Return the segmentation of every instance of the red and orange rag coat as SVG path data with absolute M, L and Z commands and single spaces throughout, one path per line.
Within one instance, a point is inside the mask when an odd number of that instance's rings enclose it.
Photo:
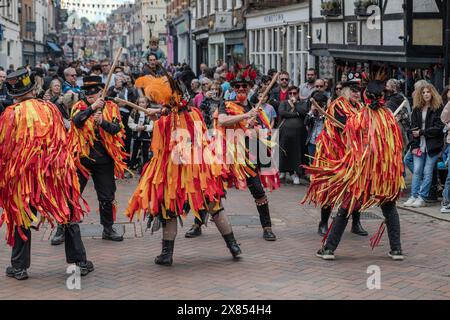
M 119 178 L 124 178 L 124 173 L 127 167 L 125 160 L 128 155 L 124 149 L 124 144 L 125 130 L 123 127 L 119 108 L 113 101 L 106 101 L 105 105 L 102 111 L 103 119 L 109 122 L 117 121 L 121 127 L 120 132 L 114 135 L 109 134 L 99 126 L 96 125 L 92 116 L 86 120 L 85 125 L 81 128 L 71 125 L 69 132 L 69 142 L 70 148 L 74 156 L 76 165 L 81 172 L 88 178 L 90 172 L 81 163 L 81 158 L 89 158 L 90 149 L 94 147 L 94 143 L 97 139 L 96 130 L 99 130 L 101 141 L 107 152 L 114 162 L 114 175 Z M 83 101 L 79 101 L 73 106 L 71 118 L 73 118 L 78 112 L 86 110 L 89 106 Z
M 248 133 L 247 122 L 243 120 L 233 125 L 226 127 L 222 127 L 218 125 L 218 121 L 215 121 L 216 130 L 219 134 L 218 139 L 221 139 L 224 161 L 227 165 L 227 174 L 224 178 L 230 186 L 234 186 L 238 189 L 247 189 L 246 180 L 249 177 L 255 177 L 259 172 L 261 181 L 264 187 L 272 191 L 278 189 L 280 185 L 279 173 L 277 169 L 273 168 L 264 168 L 263 175 L 255 164 L 257 155 L 250 154 L 244 139 L 240 138 L 238 134 L 234 135 L 234 141 L 227 141 L 227 136 L 226 131 L 229 130 L 236 132 L 240 131 L 244 133 Z M 246 112 L 244 107 L 232 101 L 224 102 L 226 114 L 232 116 L 245 114 Z M 258 121 L 264 124 L 267 128 L 271 129 L 267 114 L 261 109 L 258 113 Z M 269 140 L 258 135 L 258 139 L 265 145 L 270 153 L 273 143 Z
M 310 174 L 310 184 L 307 192 L 304 198 L 301 202 L 303 204 L 307 202 L 334 207 L 334 203 L 329 198 L 328 190 L 330 189 L 330 186 L 325 184 L 320 173 L 314 174 L 326 163 L 331 160 L 338 160 L 342 159 L 346 151 L 346 137 L 344 131 L 327 118 L 325 118 L 323 129 L 316 141 L 316 152 L 311 166 L 305 166 L 306 172 Z M 364 106 L 361 102 L 354 105 L 348 100 L 341 96 L 332 102 L 325 112 L 331 116 L 344 121 L 357 114 Z
M 139 219 L 142 212 L 155 216 L 161 214 L 163 219 L 170 219 L 174 216 L 186 216 L 185 208 L 187 203 L 195 216 L 201 220 L 199 211 L 208 209 L 209 204 L 213 203 L 215 209 L 219 209 L 220 201 L 224 196 L 224 185 L 222 178 L 226 171 L 226 167 L 214 160 L 214 150 L 208 149 L 207 134 L 207 129 L 200 110 L 193 108 L 189 109 L 184 105 L 179 108 L 174 106 L 170 113 L 157 120 L 154 125 L 152 143 L 153 158 L 144 168 L 138 185 L 128 205 L 126 215 L 132 220 L 137 212 Z
M 405 187 L 403 172 L 401 131 L 392 112 L 384 106 L 374 110 L 366 105 L 361 111 L 349 118 L 343 133 L 345 140 L 345 150 L 341 159 L 320 158 L 320 165 L 309 166 L 309 171 L 314 175 L 314 179 L 303 202 L 308 200 L 322 206 L 332 204 L 337 208 L 344 208 L 351 214 L 355 209 L 364 210 L 374 206 L 398 199 L 401 189 Z M 314 190 L 319 190 L 326 194 L 326 198 L 321 194 L 316 194 Z
M 14 231 L 16 227 L 22 238 L 27 240 L 20 227 L 29 229 L 32 223 L 40 221 L 34 212 L 39 211 L 43 219 L 47 219 L 52 226 L 56 223 L 65 224 L 71 221 L 79 221 L 85 213 L 79 202 L 81 198 L 76 164 L 69 146 L 66 131 L 61 114 L 56 106 L 51 103 L 35 99 L 30 99 L 8 107 L 0 117 L 0 206 L 3 210 L 0 219 L 0 226 L 5 222 L 7 226 L 6 239 L 9 245 L 14 246 Z M 83 200 L 87 210 L 89 210 L 85 201 Z

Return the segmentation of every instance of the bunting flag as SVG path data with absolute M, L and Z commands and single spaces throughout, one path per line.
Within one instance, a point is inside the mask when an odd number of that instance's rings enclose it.
M 65 224 L 70 221 L 80 221 L 85 212 L 80 205 L 80 187 L 77 174 L 77 169 L 71 151 L 68 146 L 67 136 L 60 111 L 55 105 L 41 100 L 31 99 L 9 107 L 4 112 L 0 117 L 0 206 L 3 210 L 0 219 L 0 226 L 5 222 L 7 226 L 6 239 L 9 245 L 14 246 L 14 231 L 17 226 L 29 229 L 32 223 L 39 221 L 36 215 L 36 209 L 53 227 L 55 222 L 59 224 Z M 27 240 L 19 227 L 18 229 L 23 241 Z M 87 204 L 83 199 L 86 210 L 89 211 Z

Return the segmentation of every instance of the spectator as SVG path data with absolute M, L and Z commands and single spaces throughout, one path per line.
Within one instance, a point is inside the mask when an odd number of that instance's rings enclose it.
M 14 102 L 13 98 L 9 95 L 9 94 L 6 87 L 5 82 L 7 74 L 2 70 L 0 70 L 0 108 L 3 109 L 13 104 Z
M 184 84 L 187 89 L 188 87 L 188 90 L 191 95 L 195 96 L 194 93 L 194 91 L 192 91 L 192 80 L 196 78 L 195 74 L 190 67 L 190 66 L 187 65 L 183 67 L 179 78 Z M 190 91 L 189 89 L 190 87 L 191 89 Z
M 63 87 L 62 91 L 64 95 L 66 93 L 69 91 L 74 92 L 72 93 L 78 94 L 81 92 L 81 88 L 77 85 L 77 74 L 75 69 L 70 67 L 64 70 L 64 74 L 65 82 L 63 83 Z
M 7 75 L 9 75 L 9 74 L 14 72 L 15 70 L 15 68 L 13 64 L 11 64 L 10 63 L 9 68 L 6 72 Z
M 105 85 L 106 84 L 111 67 L 110 62 L 108 59 L 104 59 L 101 64 L 102 71 L 101 78 L 102 76 L 102 81 Z M 114 86 L 115 82 L 115 75 L 113 74 L 111 78 L 111 81 L 109 85 L 110 87 Z
M 261 125 L 263 129 L 269 129 L 274 128 L 277 115 L 275 110 L 273 106 L 268 103 L 267 104 L 268 98 L 268 96 L 263 97 L 263 93 L 264 92 L 260 91 L 258 93 L 253 96 L 257 96 L 257 101 L 256 99 L 257 104 L 261 99 L 265 98 L 264 99 L 262 103 L 262 107 L 268 118 L 270 122 L 270 128 L 266 128 L 264 124 Z
M 201 87 L 200 82 L 198 79 L 192 79 L 189 92 L 190 92 L 191 99 L 194 99 L 197 94 L 200 93 L 201 90 L 200 85 Z
M 148 56 L 148 63 L 144 66 L 143 70 L 143 74 L 145 75 L 149 75 L 158 77 L 163 75 L 164 74 L 162 69 L 161 68 L 158 64 L 158 62 L 156 54 L 152 53 L 151 52 Z
M 445 106 L 441 115 L 441 120 L 446 126 L 444 130 L 446 133 L 446 148 L 444 153 L 447 155 L 447 164 L 448 170 L 443 192 L 442 197 L 443 197 L 442 206 L 440 212 L 443 213 L 450 213 L 450 163 L 449 159 L 450 149 L 450 136 L 449 132 L 450 126 L 450 86 L 447 86 L 444 90 L 442 96 Z
M 307 82 L 301 85 L 299 89 L 300 91 L 300 98 L 302 101 L 307 100 L 315 89 L 315 84 L 317 76 L 316 72 L 314 68 L 310 68 L 307 72 Z
M 412 174 L 414 171 L 413 156 L 408 144 L 406 153 L 403 160 L 405 167 L 409 169 Z M 426 85 L 429 83 L 427 81 L 423 80 L 418 80 L 414 85 L 414 90 L 412 94 L 413 99 L 415 97 L 417 92 L 420 92 L 422 86 Z M 411 131 L 411 127 L 407 127 L 407 137 L 410 142 L 412 139 Z
M 331 89 L 332 91 L 332 84 L 331 86 L 332 80 L 333 79 L 325 79 L 327 78 L 323 79 L 325 87 L 324 90 L 325 97 L 326 95 L 328 99 L 330 98 L 332 94 Z
M 205 63 L 201 63 L 199 69 L 200 69 L 200 73 L 198 77 L 199 80 L 202 80 L 205 76 L 206 78 L 205 73 L 207 69 L 208 69 L 206 64 Z
M 200 107 L 201 103 L 202 103 L 206 93 L 210 90 L 212 83 L 213 82 L 209 79 L 205 77 L 201 80 L 200 81 L 201 85 L 201 89 L 199 93 L 194 97 L 194 104 L 196 107 Z
M 101 76 L 102 74 L 102 66 L 99 64 L 94 65 L 91 69 L 91 75 L 96 76 Z
M 61 83 L 59 79 L 56 78 L 51 81 L 49 88 L 45 93 L 43 99 L 52 103 L 56 105 L 61 113 L 65 127 L 68 131 L 70 128 L 70 110 L 64 103 L 64 95 L 62 94 Z M 75 94 L 70 91 L 66 94 Z
M 443 147 L 443 129 L 445 125 L 440 118 L 442 111 L 442 99 L 432 84 L 422 85 L 414 97 L 411 121 L 413 140 L 410 145 L 410 149 L 413 155 L 414 170 L 411 191 L 411 196 L 404 204 L 404 206 L 417 208 L 425 206 L 425 200 L 429 195 L 430 188 L 432 183 L 433 171 L 439 155 Z
M 127 154 L 130 154 L 132 136 L 132 132 L 128 125 L 128 120 L 131 111 L 130 108 L 123 103 L 118 103 L 122 120 L 122 124 L 125 129 L 125 136 L 124 140 L 125 146 L 125 150 Z M 123 77 L 120 75 L 116 75 L 116 80 L 114 86 L 110 87 L 107 92 L 107 97 L 118 98 L 128 101 L 128 91 L 123 82 Z M 125 162 L 129 165 L 131 159 L 127 158 Z M 131 178 L 130 174 L 126 172 L 126 178 Z
M 166 56 L 162 49 L 159 48 L 159 38 L 154 36 L 150 39 L 150 45 L 148 50 L 142 56 L 147 62 L 149 58 L 149 55 L 153 54 L 158 62 L 162 65 L 164 65 L 166 61 Z
M 385 90 L 386 94 L 385 93 L 386 106 L 393 112 L 395 112 L 400 105 L 402 104 L 405 99 L 403 95 L 399 93 L 400 86 L 399 82 L 395 79 L 391 79 L 387 81 Z
M 132 133 L 133 149 L 129 167 L 134 170 L 138 162 L 137 157 L 140 150 L 141 156 L 143 161 L 142 166 L 139 170 L 149 161 L 149 151 L 151 139 L 151 133 L 153 129 L 153 121 L 144 112 L 140 111 L 133 110 L 130 115 L 128 121 L 128 126 Z M 146 109 L 150 107 L 150 100 L 146 97 L 140 97 L 137 102 L 139 106 Z
M 57 74 L 58 68 L 57 66 L 54 66 L 49 68 L 48 74 L 45 78 L 44 76 L 44 90 L 48 90 L 50 88 L 50 84 L 54 79 L 58 79 L 62 84 L 63 80 L 59 78 Z
M 202 112 L 204 120 L 208 129 L 212 129 L 214 127 L 213 125 L 214 115 L 220 104 L 223 96 L 223 92 L 219 83 L 216 82 L 211 85 L 211 90 L 205 93 L 205 97 L 200 105 L 200 109 Z
M 303 157 L 305 153 L 305 149 L 307 134 L 305 123 L 305 119 L 308 112 L 308 107 L 306 102 L 299 101 L 299 89 L 292 85 L 288 90 L 289 99 L 281 103 L 279 109 L 279 114 L 281 122 L 279 126 L 280 134 L 280 148 L 283 152 L 280 152 L 280 179 L 286 178 L 286 182 L 291 178 L 296 185 L 300 184 L 300 178 L 301 172 L 300 167 L 303 161 Z M 289 175 L 293 174 L 292 179 Z
M 312 92 L 318 91 L 323 93 L 324 94 L 325 94 L 326 84 L 325 86 L 325 81 L 322 79 L 318 79 L 315 81 L 314 88 L 315 86 L 315 91 Z
M 323 129 L 324 122 L 324 118 L 312 104 L 310 110 L 305 119 L 305 124 L 308 130 L 308 135 L 306 143 L 308 150 L 308 154 L 312 157 L 314 157 L 316 148 L 316 141 Z M 318 91 L 314 91 L 311 96 L 319 105 L 321 107 L 326 111 L 328 99 L 324 92 Z M 312 158 L 310 158 L 310 162 L 312 162 Z
M 276 88 L 272 90 L 270 98 L 272 104 L 276 111 L 278 109 L 280 105 L 280 104 L 288 99 L 289 84 L 290 82 L 289 73 L 285 71 L 281 71 L 279 75 L 279 87 Z

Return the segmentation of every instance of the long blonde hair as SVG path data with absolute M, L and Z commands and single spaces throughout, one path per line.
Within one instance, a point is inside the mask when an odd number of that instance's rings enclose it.
M 442 98 L 433 85 L 429 83 L 420 86 L 417 91 L 414 95 L 413 100 L 413 109 L 422 109 L 426 104 L 426 103 L 423 97 L 423 91 L 428 88 L 431 92 L 432 98 L 430 103 L 431 107 L 432 110 L 436 110 L 440 108 L 442 105 Z

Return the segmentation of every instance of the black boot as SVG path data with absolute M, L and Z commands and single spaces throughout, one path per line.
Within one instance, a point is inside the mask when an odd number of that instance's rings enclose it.
M 157 256 L 155 259 L 155 264 L 157 264 L 167 266 L 171 266 L 173 262 L 174 241 L 175 240 L 162 240 L 162 250 L 161 255 Z
M 186 232 L 185 237 L 188 238 L 194 238 L 201 235 L 202 234 L 201 227 L 200 225 L 194 224 L 193 224 L 191 228 Z
M 24 280 L 28 279 L 27 269 L 16 269 L 11 266 L 6 268 L 6 274 L 8 277 L 12 277 L 18 280 Z
M 328 231 L 328 221 L 332 211 L 330 207 L 322 207 L 321 210 L 321 220 L 319 224 L 318 231 L 319 235 L 324 236 L 325 236 Z
M 84 261 L 86 262 L 77 262 L 76 265 L 77 266 L 80 268 L 80 272 L 81 276 L 85 276 L 89 273 L 93 271 L 94 271 L 94 266 L 92 262 L 88 260 Z
M 318 230 L 318 234 L 321 236 L 325 236 L 328 231 L 328 223 L 326 222 L 322 222 L 322 220 L 319 224 Z
M 272 232 L 272 228 L 270 227 L 266 227 L 264 228 L 263 229 L 263 236 L 264 240 L 269 241 L 275 241 L 277 240 L 276 235 Z
M 232 233 L 226 235 L 222 235 L 231 254 L 232 254 L 233 258 L 237 259 L 240 257 L 238 257 L 242 252 L 239 246 L 234 237 L 233 231 Z
M 65 242 L 65 226 L 63 225 L 59 225 L 58 223 L 57 229 L 55 234 L 51 240 L 51 245 L 59 245 Z
M 360 222 L 360 213 L 358 212 L 354 212 L 352 215 L 352 225 L 351 232 L 358 235 L 363 236 L 368 236 L 368 232 L 365 230 L 363 228 Z
M 119 235 L 116 231 L 112 226 L 104 226 L 103 234 L 102 235 L 102 239 L 106 240 L 117 241 L 123 241 L 123 235 Z

